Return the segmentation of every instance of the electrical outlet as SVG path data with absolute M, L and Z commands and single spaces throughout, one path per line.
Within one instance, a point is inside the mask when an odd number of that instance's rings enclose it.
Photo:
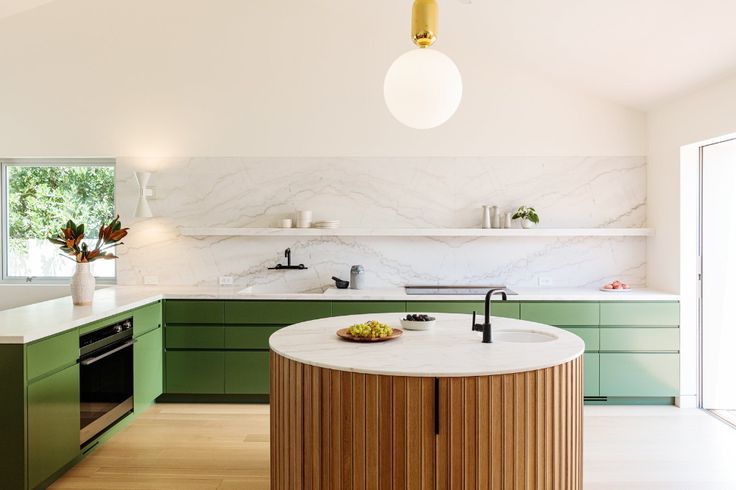
M 234 278 L 231 276 L 220 276 L 219 279 L 219 285 L 222 286 L 230 286 L 234 284 Z
M 157 285 L 159 284 L 159 280 L 158 276 L 144 276 L 143 281 L 144 285 Z
M 546 276 L 539 276 L 538 279 L 538 283 L 539 287 L 547 287 L 552 286 L 552 280 L 550 277 Z

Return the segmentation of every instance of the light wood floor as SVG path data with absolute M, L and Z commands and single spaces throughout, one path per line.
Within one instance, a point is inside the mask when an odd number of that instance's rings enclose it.
M 268 407 L 263 405 L 215 405 L 161 404 L 153 407 L 62 477 L 52 489 L 267 489 L 269 484 Z M 736 430 L 701 410 L 670 407 L 608 407 L 592 406 L 585 409 L 585 488 L 613 490 L 666 489 L 736 489 Z

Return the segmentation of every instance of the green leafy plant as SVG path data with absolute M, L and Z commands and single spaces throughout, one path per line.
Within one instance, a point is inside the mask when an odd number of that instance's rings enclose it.
M 76 225 L 73 221 L 69 220 L 58 235 L 49 237 L 49 241 L 59 246 L 62 252 L 62 256 L 78 263 L 86 263 L 101 259 L 109 260 L 119 258 L 108 250 L 122 244 L 121 240 L 127 235 L 129 228 L 122 228 L 118 215 L 108 224 L 100 227 L 96 244 L 94 248 L 90 248 L 87 243 L 83 241 L 85 237 L 85 224 Z
M 521 206 L 512 217 L 513 220 L 520 219 L 527 219 L 535 224 L 539 224 L 539 217 L 536 211 L 533 207 Z

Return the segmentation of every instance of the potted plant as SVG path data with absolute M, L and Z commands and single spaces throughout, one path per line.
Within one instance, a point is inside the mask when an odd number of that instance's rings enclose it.
M 523 228 L 527 229 L 532 228 L 539 223 L 539 217 L 536 211 L 533 207 L 521 206 L 512 217 L 514 220 L 521 219 L 521 224 Z
M 90 263 L 100 259 L 111 260 L 119 258 L 108 250 L 119 244 L 123 245 L 120 241 L 126 236 L 129 228 L 123 228 L 117 215 L 108 225 L 103 224 L 99 229 L 97 241 L 93 249 L 84 240 L 85 236 L 85 224 L 76 225 L 73 221 L 69 220 L 58 235 L 49 237 L 48 240 L 60 247 L 63 257 L 76 262 L 76 269 L 71 279 L 70 286 L 74 305 L 86 305 L 91 304 L 95 289 L 96 281 L 90 270 Z

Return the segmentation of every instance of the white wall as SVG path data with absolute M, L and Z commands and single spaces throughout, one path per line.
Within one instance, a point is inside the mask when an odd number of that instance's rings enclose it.
M 369 3 L 335 2 L 213 0 L 209 1 L 156 0 L 116 2 L 93 0 L 60 0 L 0 21 L 0 156 L 475 156 L 510 155 L 533 156 L 634 156 L 645 154 L 645 119 L 642 113 L 552 82 L 519 69 L 493 52 L 493 46 L 482 41 L 483 29 L 473 18 L 473 9 L 448 4 L 438 48 L 452 56 L 462 71 L 465 83 L 463 104 L 452 121 L 434 131 L 418 131 L 403 127 L 389 115 L 382 98 L 383 77 L 393 59 L 411 47 L 408 37 L 410 2 L 397 6 L 395 0 L 379 0 Z
M 16 307 L 40 302 L 65 296 L 70 294 L 68 285 L 36 285 L 14 284 L 0 284 L 0 310 L 3 310 Z

